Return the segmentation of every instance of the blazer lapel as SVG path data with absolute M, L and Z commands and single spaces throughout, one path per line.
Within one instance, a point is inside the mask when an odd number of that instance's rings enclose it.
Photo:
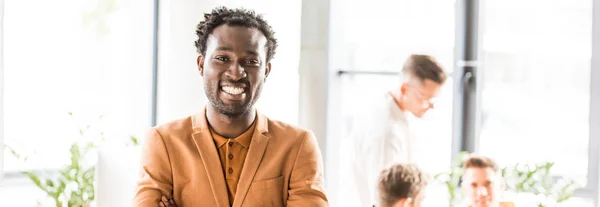
M 261 114 L 257 112 L 257 120 L 256 126 L 246 158 L 240 177 L 240 180 L 237 187 L 237 191 L 234 200 L 233 207 L 241 207 L 256 173 L 262 160 L 267 146 L 270 139 L 267 135 L 268 129 L 268 121 L 266 117 Z
M 205 168 L 211 189 L 218 207 L 223 207 L 230 206 L 226 185 L 219 156 L 209 129 L 205 116 L 205 109 L 202 112 L 193 117 L 193 124 L 195 133 L 192 136 Z

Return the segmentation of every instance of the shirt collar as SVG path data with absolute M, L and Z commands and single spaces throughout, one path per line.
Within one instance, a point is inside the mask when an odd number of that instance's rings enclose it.
M 243 133 L 237 137 L 230 141 L 234 141 L 240 143 L 243 147 L 247 148 L 249 147 L 251 142 L 256 123 L 256 119 L 249 128 Z M 219 148 L 226 144 L 229 140 L 229 139 L 217 134 L 212 128 L 213 127 L 209 127 L 212 136 L 216 144 L 217 148 Z

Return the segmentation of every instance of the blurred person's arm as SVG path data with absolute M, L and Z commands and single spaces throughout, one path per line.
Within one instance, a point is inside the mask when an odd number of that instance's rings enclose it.
M 162 196 L 171 197 L 173 188 L 172 181 L 172 171 L 168 153 L 163 139 L 156 129 L 151 129 L 144 144 L 141 159 L 141 177 L 137 184 L 136 192 L 132 204 L 137 207 L 154 207 L 158 206 Z

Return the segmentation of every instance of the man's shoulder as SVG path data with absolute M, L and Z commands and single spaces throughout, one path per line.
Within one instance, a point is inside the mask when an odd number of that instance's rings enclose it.
M 268 130 L 269 134 L 270 134 L 277 138 L 284 138 L 288 139 L 293 138 L 300 139 L 312 133 L 308 130 L 304 128 L 297 126 L 281 121 L 268 118 Z
M 317 143 L 317 139 L 313 133 L 313 132 L 307 129 L 287 123 L 282 121 L 274 120 L 268 118 L 268 135 L 271 139 L 271 143 L 276 145 L 284 149 L 292 148 L 296 148 L 306 142 L 311 143 Z
M 155 130 L 160 134 L 164 136 L 169 135 L 174 135 L 189 134 L 193 133 L 193 120 L 194 115 L 189 116 L 177 119 L 164 123 L 158 125 L 152 128 Z

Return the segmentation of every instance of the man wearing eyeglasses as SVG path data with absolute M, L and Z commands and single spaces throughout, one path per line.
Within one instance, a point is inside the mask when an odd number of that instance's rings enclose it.
M 413 163 L 414 139 L 410 129 L 407 117 L 411 114 L 419 119 L 428 111 L 434 108 L 434 101 L 446 79 L 446 75 L 442 67 L 433 57 L 426 55 L 411 55 L 406 61 L 401 72 L 402 82 L 398 88 L 385 94 L 382 101 L 370 107 L 373 111 L 368 111 L 368 116 L 359 116 L 360 121 L 354 125 L 353 130 L 350 134 L 351 146 L 350 154 L 342 156 L 349 156 L 348 171 L 344 171 L 350 173 L 353 180 L 345 180 L 341 181 L 341 187 L 350 194 L 343 197 L 359 199 L 361 201 L 351 201 L 359 206 L 371 206 L 377 203 L 377 178 L 382 169 L 397 163 Z

